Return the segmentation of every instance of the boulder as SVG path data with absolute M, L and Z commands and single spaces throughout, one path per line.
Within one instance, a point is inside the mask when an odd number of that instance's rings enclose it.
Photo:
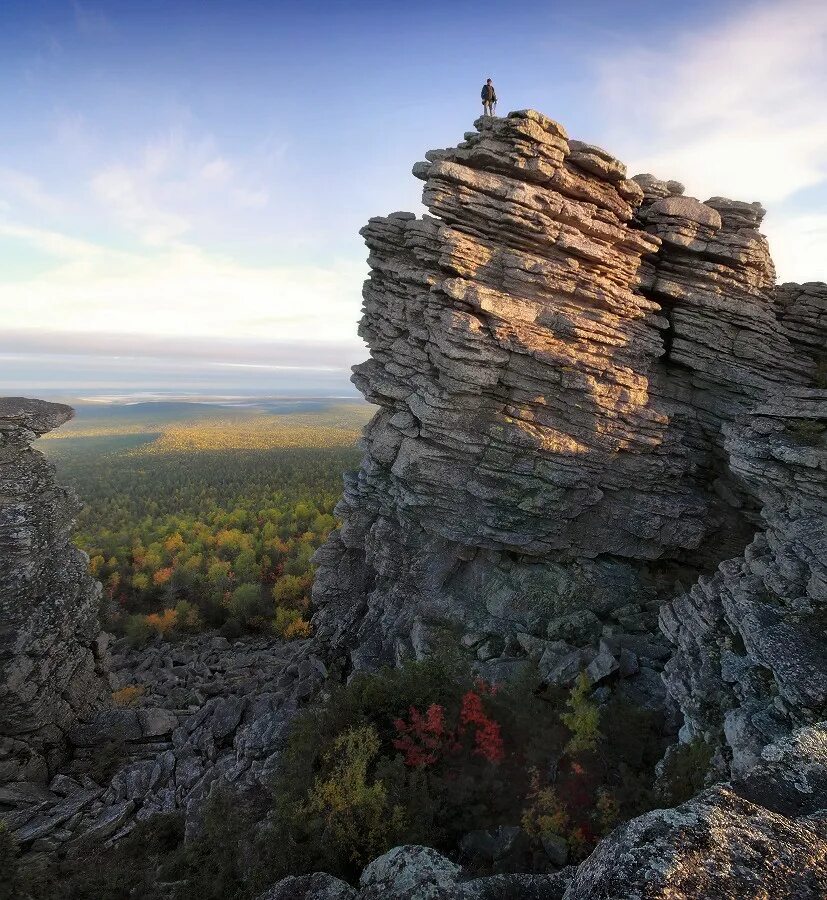
M 406 845 L 394 848 L 373 861 L 363 870 L 360 880 L 359 900 L 441 900 L 455 885 L 462 871 L 459 867 L 433 849 L 415 845 Z
M 816 900 L 827 895 L 827 723 L 800 731 L 763 751 L 761 762 L 747 778 L 714 786 L 674 810 L 656 810 L 620 826 L 580 865 L 564 896 L 566 900 L 590 900 L 596 896 L 610 900 L 685 900 L 692 898 L 759 900 L 768 897 L 790 900 Z
M 255 900 L 356 900 L 357 892 L 345 882 L 332 876 L 322 873 L 314 873 L 309 875 L 293 876 L 288 876 L 257 896 Z

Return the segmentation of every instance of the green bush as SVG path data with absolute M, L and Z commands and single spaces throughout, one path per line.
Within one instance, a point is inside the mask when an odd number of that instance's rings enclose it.
M 614 698 L 598 707 L 583 679 L 569 692 L 544 687 L 536 671 L 496 689 L 476 679 L 462 658 L 446 655 L 372 674 L 356 674 L 348 684 L 333 688 L 327 701 L 298 714 L 281 757 L 280 770 L 267 791 L 211 797 L 200 833 L 184 845 L 179 817 L 157 817 L 141 824 L 117 848 L 99 853 L 92 865 L 88 856 L 62 862 L 59 878 L 71 893 L 41 892 L 37 899 L 127 897 L 115 884 L 131 884 L 129 896 L 149 900 L 249 900 L 284 875 L 325 871 L 353 881 L 367 861 L 401 843 L 425 844 L 456 857 L 460 838 L 471 831 L 522 822 L 534 842 L 517 865 L 525 868 L 543 860 L 541 838 L 556 836 L 566 840 L 570 860 L 582 858 L 608 828 L 653 806 L 653 767 L 664 751 L 660 718 Z M 491 871 L 492 862 L 472 861 L 479 871 Z
M 317 821 L 332 854 L 346 863 L 362 867 L 386 850 L 403 832 L 404 812 L 399 804 L 391 804 L 387 787 L 381 778 L 369 778 L 369 770 L 373 768 L 382 746 L 374 725 L 367 725 L 349 729 L 336 737 L 324 757 L 324 773 L 316 778 L 305 802 L 296 809 L 297 814 L 309 821 Z
M 249 626 L 255 619 L 266 617 L 272 609 L 272 604 L 263 600 L 260 585 L 247 583 L 238 586 L 232 593 L 230 600 L 229 609 L 231 616 L 243 624 Z
M 560 717 L 562 722 L 571 731 L 571 736 L 566 746 L 567 752 L 574 753 L 594 750 L 601 736 L 599 731 L 600 721 L 600 711 L 598 705 L 590 700 L 591 687 L 586 673 L 582 671 L 566 702 L 569 712 L 562 713 Z
M 447 655 L 370 675 L 356 675 L 348 686 L 334 690 L 328 702 L 299 716 L 294 725 L 273 790 L 274 805 L 259 849 L 272 880 L 290 873 L 324 870 L 352 880 L 357 874 L 368 845 L 375 856 L 400 843 L 424 843 L 451 854 L 456 853 L 459 839 L 469 831 L 525 821 L 538 839 L 551 828 L 562 828 L 573 858 L 583 857 L 615 822 L 651 808 L 654 767 L 664 748 L 659 717 L 613 700 L 601 707 L 591 699 L 588 681 L 580 679 L 571 692 L 543 689 L 537 673 L 529 671 L 520 681 L 492 690 L 476 681 L 466 663 Z M 355 734 L 370 747 L 353 762 Z M 373 839 L 372 817 L 383 818 L 387 827 Z M 350 760 L 339 770 L 331 761 Z M 481 725 L 473 732 L 472 719 Z
M 145 645 L 149 639 L 151 634 L 150 628 L 146 621 L 145 616 L 138 614 L 134 614 L 127 617 L 124 624 L 124 634 L 130 646 L 134 648 L 139 648 Z
M 672 747 L 665 759 L 657 786 L 661 799 L 669 806 L 676 806 L 690 799 L 704 788 L 712 757 L 712 747 L 699 737 L 692 741 Z
M 236 640 L 242 636 L 245 632 L 244 628 L 237 618 L 230 618 L 220 627 L 220 634 L 228 640 Z

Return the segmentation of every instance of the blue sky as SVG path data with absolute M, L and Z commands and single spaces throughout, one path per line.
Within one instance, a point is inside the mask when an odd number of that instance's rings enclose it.
M 0 389 L 6 391 L 122 385 L 273 385 L 347 385 L 347 367 L 365 355 L 355 332 L 366 254 L 357 231 L 370 215 L 419 207 L 420 186 L 409 167 L 429 148 L 456 144 L 478 113 L 479 84 L 490 74 L 506 110 L 533 106 L 563 123 L 573 137 L 600 144 L 638 170 L 680 180 L 701 200 L 715 193 L 766 204 L 766 224 L 782 280 L 827 279 L 827 5 L 817 0 L 670 3 L 645 0 L 583 0 L 579 2 L 281 2 L 138 0 L 4 0 L 0 15 Z

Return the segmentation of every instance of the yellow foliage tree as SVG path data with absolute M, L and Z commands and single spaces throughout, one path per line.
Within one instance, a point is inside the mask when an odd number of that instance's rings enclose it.
M 527 798 L 529 802 L 523 812 L 521 824 L 526 833 L 533 837 L 541 838 L 564 835 L 569 822 L 569 817 L 554 788 L 550 786 L 541 787 L 539 772 L 534 768 L 531 772 L 531 787 Z
M 154 586 L 161 586 L 168 582 L 172 575 L 173 570 L 170 566 L 156 570 L 153 574 L 152 579 Z
M 599 729 L 600 712 L 598 706 L 590 698 L 591 688 L 586 672 L 582 672 L 571 691 L 567 702 L 568 712 L 561 714 L 560 718 L 572 734 L 565 749 L 570 753 L 576 753 L 594 750 L 601 736 Z
M 161 637 L 165 637 L 175 629 L 177 622 L 176 610 L 172 609 L 165 609 L 161 614 L 153 613 L 146 616 L 146 622 L 147 626 L 158 633 Z
M 373 724 L 349 729 L 336 738 L 331 749 L 324 757 L 324 764 L 329 773 L 328 777 L 318 777 L 298 813 L 307 817 L 320 817 L 324 822 L 326 837 L 346 859 L 355 864 L 362 866 L 392 845 L 393 835 L 400 832 L 404 824 L 403 810 L 398 806 L 389 807 L 387 789 L 381 780 L 368 781 L 368 769 L 380 750 L 380 739 Z
M 146 573 L 136 572 L 132 577 L 132 585 L 135 590 L 142 591 L 146 590 L 149 586 L 150 581 L 149 577 Z
M 277 607 L 273 627 L 277 634 L 287 640 L 303 638 L 309 637 L 312 633 L 312 627 L 310 623 L 303 618 L 298 610 L 283 608 L 285 607 Z
M 164 543 L 164 546 L 167 552 L 171 554 L 176 554 L 185 548 L 185 542 L 180 533 L 176 531 L 176 532 L 169 536 Z

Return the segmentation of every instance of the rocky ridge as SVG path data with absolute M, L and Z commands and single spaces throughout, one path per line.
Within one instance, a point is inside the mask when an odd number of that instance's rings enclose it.
M 97 588 L 68 542 L 71 502 L 29 440 L 68 417 L 68 407 L 7 400 L 0 416 L 5 484 L 0 540 L 11 542 L 2 621 L 12 622 L 0 687 L 14 698 L 8 723 L 2 721 L 0 813 L 26 849 L 50 852 L 83 837 L 110 843 L 156 812 L 183 809 L 195 829 L 204 799 L 220 784 L 251 792 L 275 769 L 291 716 L 330 676 L 424 655 L 456 639 L 484 677 L 497 682 L 535 665 L 543 681 L 567 686 L 584 670 L 593 686 L 669 712 L 683 742 L 701 737 L 713 747 L 717 785 L 677 810 L 657 811 L 616 829 L 575 872 L 467 880 L 454 864 L 423 848 L 398 848 L 367 868 L 359 892 L 325 875 L 302 876 L 274 887 L 268 897 L 646 897 L 732 896 L 729 883 L 713 884 L 714 871 L 754 872 L 753 897 L 768 883 L 779 897 L 817 897 L 825 874 L 824 725 L 827 711 L 825 501 L 827 393 L 824 389 L 827 285 L 776 285 L 758 204 L 688 198 L 678 182 L 635 176 L 603 149 L 569 139 L 562 126 L 531 110 L 483 122 L 456 148 L 432 151 L 414 169 L 431 215 L 396 214 L 371 220 L 363 231 L 371 255 L 362 324 L 372 358 L 354 370 L 354 381 L 379 410 L 365 432 L 363 466 L 346 477 L 340 528 L 316 556 L 314 639 L 293 644 L 201 638 L 135 653 L 98 637 Z M 34 659 L 44 702 L 26 709 L 20 674 Z M 127 709 L 103 703 L 108 692 L 137 687 Z M 784 866 L 766 871 L 759 857 L 774 841 Z M 36 596 L 41 604 L 31 626 L 18 599 Z M 99 771 L 100 757 L 116 755 L 113 777 Z M 73 670 L 83 690 L 63 693 Z M 696 871 L 705 854 L 715 867 Z
M 316 694 L 326 674 L 325 666 L 308 641 L 289 644 L 273 639 L 243 639 L 231 642 L 220 636 L 201 635 L 173 645 L 160 641 L 141 650 L 130 650 L 122 640 L 112 646 L 109 684 L 115 697 L 126 688 L 132 692 L 127 705 L 110 704 L 74 722 L 68 733 L 73 755 L 48 783 L 8 785 L 0 801 L 9 808 L 0 815 L 25 850 L 49 852 L 68 847 L 80 839 L 106 843 L 118 841 L 140 822 L 160 813 L 183 810 L 190 832 L 200 827 L 202 806 L 213 790 L 229 788 L 240 795 L 258 791 L 260 785 L 274 774 L 289 725 L 298 704 Z

